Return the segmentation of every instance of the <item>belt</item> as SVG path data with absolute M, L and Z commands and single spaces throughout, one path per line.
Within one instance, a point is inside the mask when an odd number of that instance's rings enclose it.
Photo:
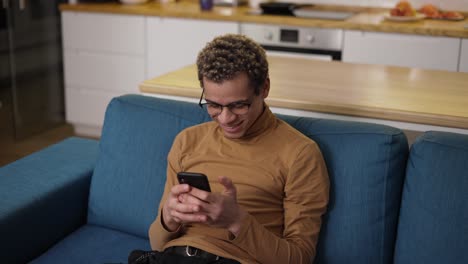
M 201 258 L 208 261 L 215 261 L 223 259 L 225 259 L 221 257 L 208 252 L 194 247 L 188 246 L 174 246 L 168 248 L 163 251 L 166 253 L 170 253 L 187 257 L 194 257 Z

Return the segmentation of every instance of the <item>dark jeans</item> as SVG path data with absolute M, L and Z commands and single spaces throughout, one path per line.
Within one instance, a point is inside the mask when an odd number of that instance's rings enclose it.
M 149 251 L 151 252 L 146 251 L 136 250 L 130 253 L 128 260 L 128 264 L 239 264 L 239 262 L 230 259 L 222 258 L 220 260 L 210 261 L 200 257 L 189 257 L 167 252 Z

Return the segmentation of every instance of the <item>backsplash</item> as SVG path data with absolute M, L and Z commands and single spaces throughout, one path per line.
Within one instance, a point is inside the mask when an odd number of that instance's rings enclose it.
M 293 0 L 292 2 L 302 3 L 321 4 L 327 4 L 346 5 L 355 6 L 378 7 L 392 7 L 400 0 Z M 425 4 L 432 4 L 438 7 L 443 10 L 462 11 L 468 12 L 468 0 L 409 0 L 413 7 L 418 8 Z M 276 1 L 282 1 L 278 0 Z

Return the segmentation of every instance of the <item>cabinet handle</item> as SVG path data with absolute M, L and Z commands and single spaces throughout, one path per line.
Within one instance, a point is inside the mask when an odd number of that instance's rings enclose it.
M 26 0 L 19 0 L 19 8 L 20 10 L 24 10 L 26 7 Z

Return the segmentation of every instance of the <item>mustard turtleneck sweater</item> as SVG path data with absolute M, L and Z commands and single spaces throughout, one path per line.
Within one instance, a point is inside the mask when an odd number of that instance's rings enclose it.
M 152 248 L 161 251 L 168 247 L 186 245 L 196 247 L 220 256 L 236 260 L 242 263 L 309 263 L 315 255 L 315 250 L 321 224 L 321 217 L 325 212 L 328 201 L 329 181 L 325 163 L 316 143 L 279 119 L 266 107 L 264 111 L 241 139 L 229 139 L 224 137 L 223 132 L 216 122 L 210 122 L 187 128 L 176 137 L 168 156 L 167 179 L 157 218 L 150 227 L 149 236 Z M 201 225 L 185 225 L 175 232 L 166 231 L 161 222 L 161 209 L 172 186 L 178 183 L 176 174 L 181 171 L 201 172 L 207 175 L 213 192 L 221 192 L 224 187 L 217 180 L 219 176 L 229 177 L 236 186 L 238 203 L 249 213 L 244 219 L 240 233 L 235 238 L 225 229 L 217 228 Z

